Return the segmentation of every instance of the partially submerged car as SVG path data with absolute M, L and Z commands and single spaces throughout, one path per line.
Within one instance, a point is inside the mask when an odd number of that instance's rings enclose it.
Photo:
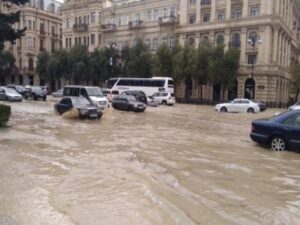
M 63 89 L 61 89 L 57 90 L 57 91 L 52 93 L 52 96 L 57 98 L 61 98 L 63 95 Z
M 288 149 L 300 151 L 300 110 L 291 110 L 293 111 L 288 111 L 274 116 L 274 117 L 268 119 L 264 119 L 256 120 L 252 122 L 252 127 L 250 136 L 253 141 L 258 143 L 262 145 L 269 145 L 272 150 L 278 151 L 282 151 Z
M 63 97 L 59 102 L 54 105 L 55 111 L 57 112 L 61 115 L 69 111 L 73 110 L 77 110 L 79 114 L 79 118 L 83 119 L 86 118 L 91 118 L 89 119 L 97 118 L 97 119 L 101 118 L 103 114 L 100 108 L 94 105 L 85 98 L 83 97 Z
M 147 104 L 147 98 L 146 94 L 142 91 L 137 90 L 134 90 L 130 91 L 125 91 L 120 94 L 123 95 L 127 95 L 134 96 L 136 100 L 145 103 L 143 104 Z
M 168 105 L 173 105 L 177 102 L 176 101 L 174 93 L 166 92 L 157 92 L 159 93 L 154 93 L 152 96 L 153 98 L 159 102 L 159 104 Z
M 228 103 L 224 103 L 218 104 L 215 106 L 215 111 L 222 112 L 242 112 L 255 113 L 260 112 L 260 108 L 258 104 L 248 99 L 234 99 L 234 100 Z
M 300 102 L 296 102 L 296 103 L 288 108 L 288 110 L 291 110 L 289 111 L 294 110 L 300 110 Z
M 26 96 L 28 98 L 32 98 L 34 100 L 43 99 L 41 100 L 46 101 L 47 97 L 45 92 L 44 92 L 40 86 L 26 86 L 25 88 L 27 89 Z
M 28 91 L 25 89 L 26 88 L 20 85 L 19 85 L 10 84 L 6 86 L 9 88 L 11 88 L 15 90 L 25 98 L 27 97 L 26 94 Z
M 15 90 L 11 88 L 4 87 L 0 87 L 0 100 L 9 101 L 19 101 L 19 102 L 23 100 L 23 98 L 21 94 L 20 94 Z
M 146 104 L 142 102 L 138 101 L 137 101 L 135 97 L 131 95 L 123 95 L 121 94 L 113 99 L 112 103 L 112 107 L 116 109 L 123 110 L 125 110 L 137 112 L 141 112 L 145 111 L 146 107 Z

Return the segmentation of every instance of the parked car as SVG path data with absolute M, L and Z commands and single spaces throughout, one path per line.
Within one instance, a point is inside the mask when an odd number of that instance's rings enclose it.
M 26 98 L 27 95 L 26 94 L 28 91 L 25 89 L 26 88 L 20 85 L 16 85 L 10 84 L 6 86 L 9 88 L 11 88 L 15 90 L 20 94 L 24 97 L 22 98 Z
M 57 91 L 52 93 L 52 96 L 55 97 L 59 98 L 63 96 L 63 89 L 61 89 L 57 90 Z
M 22 95 L 17 92 L 14 89 L 5 87 L 0 87 L 0 100 L 9 101 L 22 101 L 23 99 Z
M 159 104 L 168 105 L 174 105 L 176 102 L 175 98 L 174 93 L 166 92 L 157 92 L 159 93 L 154 93 L 152 96 L 153 98 L 159 102 Z
M 260 108 L 258 104 L 248 99 L 235 99 L 229 103 L 224 103 L 218 104 L 215 106 L 215 110 L 219 112 L 242 112 L 255 113 L 260 112 Z
M 148 96 L 147 99 L 147 105 L 153 107 L 157 107 L 159 105 L 159 101 L 155 99 L 151 96 Z
M 47 86 L 41 86 L 41 88 L 45 93 L 46 95 L 50 94 L 50 88 Z
M 267 108 L 266 103 L 265 103 L 261 101 L 254 101 L 252 102 L 257 103 L 260 109 L 260 112 L 262 112 L 266 110 Z
M 137 112 L 141 112 L 145 111 L 146 107 L 146 104 L 142 102 L 136 100 L 135 96 L 122 94 L 113 99 L 112 104 L 113 108 L 123 110 L 125 110 Z
M 288 110 L 300 110 L 300 102 L 296 102 L 296 103 L 288 108 Z
M 84 97 L 63 97 L 59 102 L 54 105 L 55 111 L 62 115 L 64 113 L 73 109 L 74 109 L 78 110 L 79 114 L 79 118 L 83 119 L 84 118 L 91 118 L 89 119 L 96 118 L 101 118 L 103 114 L 100 108 L 94 105 L 90 102 Z
M 46 101 L 47 97 L 45 92 L 40 88 L 42 87 L 36 86 L 26 86 L 25 88 L 27 89 L 26 96 L 28 98 L 32 98 L 34 100 L 42 99 L 42 100 Z
M 264 119 L 256 120 L 252 122 L 252 128 L 250 136 L 252 140 L 262 145 L 269 145 L 272 150 L 281 151 L 288 149 L 300 151 L 300 110 L 294 110 L 292 111 L 288 111 L 275 116 L 269 119 Z
M 147 98 L 146 94 L 142 91 L 135 90 L 133 91 L 125 91 L 120 94 L 123 95 L 129 95 L 134 96 L 136 100 L 145 103 L 143 104 L 147 104 Z
M 88 86 L 72 85 L 68 85 L 63 88 L 63 96 L 65 97 L 69 96 L 70 97 L 78 97 L 82 96 L 86 98 L 95 105 L 102 109 L 109 107 L 109 102 L 105 96 L 100 88 L 95 86 Z

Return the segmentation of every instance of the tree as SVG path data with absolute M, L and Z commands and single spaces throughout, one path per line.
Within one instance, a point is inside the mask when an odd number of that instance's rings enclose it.
M 299 100 L 298 99 L 299 94 L 300 90 L 300 64 L 297 63 L 292 65 L 290 70 L 291 72 L 292 78 L 293 78 L 296 89 L 296 92 L 295 101 Z
M 137 44 L 129 50 L 129 59 L 126 64 L 126 69 L 125 67 L 126 74 L 124 75 L 131 77 L 151 77 L 152 75 L 152 56 L 149 51 L 146 45 L 140 40 L 138 40 Z
M 5 13 L 1 13 L 0 11 L 0 51 L 4 49 L 4 43 L 5 41 L 9 41 L 13 44 L 17 38 L 18 39 L 22 36 L 23 36 L 26 29 L 27 28 L 20 29 L 16 29 L 12 28 L 12 25 L 20 21 L 20 11 L 16 11 L 18 12 Z M 22 5 L 28 2 L 28 0 L 2 0 L 3 3 L 9 6 L 13 4 L 18 5 Z
M 88 63 L 88 51 L 86 46 L 76 46 L 72 48 L 71 49 L 68 54 L 69 67 L 71 76 L 66 77 L 68 78 L 67 80 L 73 79 L 74 83 L 77 84 L 81 81 L 85 81 L 88 82 L 89 80 L 89 76 L 87 68 L 86 70 Z
M 0 81 L 1 85 L 4 85 L 5 83 L 6 78 L 14 74 L 17 70 L 15 64 L 15 58 L 11 52 L 7 51 L 0 51 Z
M 153 67 L 153 71 L 156 76 L 165 76 L 167 77 L 172 76 L 173 70 L 173 60 L 172 62 L 173 55 L 172 50 L 165 44 L 163 44 L 163 45 L 159 47 L 154 57 Z
M 106 66 L 107 60 L 105 55 L 104 50 L 101 50 L 97 49 L 89 55 L 88 62 L 88 71 L 90 79 L 91 79 L 97 82 L 97 83 L 101 83 L 105 81 L 107 79 L 106 76 Z
M 36 71 L 39 75 L 40 79 L 49 80 L 49 74 L 47 70 L 48 70 L 48 65 L 50 58 L 50 54 L 47 52 L 40 52 L 37 58 L 37 62 Z

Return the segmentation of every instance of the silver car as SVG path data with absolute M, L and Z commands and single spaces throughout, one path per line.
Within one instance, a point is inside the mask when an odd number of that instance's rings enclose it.
M 22 101 L 23 99 L 22 95 L 17 92 L 14 89 L 5 87 L 0 87 L 0 100 L 9 101 Z

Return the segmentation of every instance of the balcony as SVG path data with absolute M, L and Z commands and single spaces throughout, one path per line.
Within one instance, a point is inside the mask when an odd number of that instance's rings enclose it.
M 88 30 L 88 24 L 82 23 L 80 24 L 74 24 L 73 27 L 73 32 L 87 32 Z
M 25 50 L 25 54 L 28 56 L 34 56 L 36 52 L 35 53 L 35 48 L 31 47 L 27 47 Z
M 101 30 L 106 32 L 115 31 L 116 29 L 116 24 L 109 23 L 107 24 L 102 24 L 101 26 Z
M 55 33 L 51 33 L 51 37 L 54 39 L 58 39 L 59 37 L 59 35 Z
M 243 0 L 231 0 L 231 4 L 233 5 L 238 4 L 243 4 Z
M 139 20 L 135 20 L 137 21 L 131 21 L 128 23 L 129 27 L 129 29 L 138 29 L 142 28 L 142 25 L 143 21 Z
M 178 23 L 178 21 L 176 17 L 172 15 L 171 16 L 165 17 L 160 17 L 158 21 L 161 26 L 164 25 L 174 25 Z
M 45 36 L 46 32 L 45 34 L 45 30 L 40 30 L 40 34 L 41 36 Z
M 209 8 L 211 5 L 211 0 L 201 0 L 201 8 Z

